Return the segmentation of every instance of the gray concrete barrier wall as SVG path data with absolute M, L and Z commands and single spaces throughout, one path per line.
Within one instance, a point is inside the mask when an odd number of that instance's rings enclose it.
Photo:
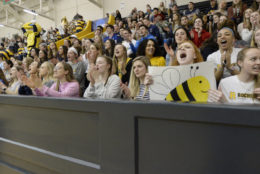
M 77 99 L 65 99 L 12 96 L 0 96 L 0 174 L 25 174 L 29 173 L 46 174 L 156 174 L 170 174 L 174 173 L 183 174 L 191 173 L 196 174 L 243 173 L 251 174 L 260 173 L 259 159 L 260 153 L 260 105 L 249 105 L 245 106 L 235 105 L 197 104 L 180 103 L 119 101 L 104 101 Z

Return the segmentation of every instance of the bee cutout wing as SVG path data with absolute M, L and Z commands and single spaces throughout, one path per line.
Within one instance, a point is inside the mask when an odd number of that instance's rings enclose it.
M 180 78 L 180 74 L 178 70 L 174 68 L 170 67 L 172 68 L 168 68 L 162 71 L 161 75 L 154 75 L 153 78 L 154 84 L 150 86 L 150 90 L 154 93 L 159 94 L 157 95 L 165 96 L 170 92 L 172 88 L 178 85 Z
M 176 69 L 172 67 L 170 67 L 166 69 L 162 72 L 162 79 L 165 84 L 171 89 L 174 87 L 175 87 L 179 84 L 180 80 L 180 72 Z

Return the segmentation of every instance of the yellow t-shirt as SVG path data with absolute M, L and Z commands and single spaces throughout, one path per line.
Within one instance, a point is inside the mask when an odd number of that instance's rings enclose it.
M 154 57 L 150 59 L 151 65 L 154 66 L 166 66 L 166 62 L 164 57 Z

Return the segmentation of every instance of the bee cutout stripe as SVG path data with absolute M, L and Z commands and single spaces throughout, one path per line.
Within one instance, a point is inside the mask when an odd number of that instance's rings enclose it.
M 191 101 L 195 101 L 195 99 L 192 94 L 189 88 L 188 83 L 186 80 L 182 85 L 186 95 L 187 95 L 187 96 L 190 102 Z
M 194 97 L 190 91 L 188 84 L 188 82 L 186 81 L 180 85 L 170 92 L 170 93 L 166 98 L 166 100 L 171 101 L 196 101 Z M 181 97 L 179 95 L 180 93 Z

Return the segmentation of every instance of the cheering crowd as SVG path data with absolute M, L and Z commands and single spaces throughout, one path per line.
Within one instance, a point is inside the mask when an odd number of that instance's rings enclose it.
M 0 90 L 1 94 L 22 95 L 31 95 L 57 97 L 79 97 L 99 99 L 109 99 L 114 98 L 132 100 L 150 100 L 149 88 L 154 82 L 153 78 L 148 72 L 148 66 L 182 66 L 207 61 L 212 62 L 216 65 L 215 74 L 216 81 L 218 85 L 217 90 L 212 88 L 207 91 L 209 102 L 259 103 L 260 97 L 260 18 L 259 5 L 260 1 L 256 0 L 249 6 L 240 0 L 233 0 L 232 5 L 227 8 L 227 3 L 223 0 L 219 2 L 215 0 L 210 0 L 210 7 L 205 12 L 195 7 L 194 2 L 189 2 L 187 9 L 180 11 L 175 0 L 171 0 L 167 6 L 162 2 L 153 9 L 148 3 L 144 11 L 134 8 L 127 17 L 123 19 L 118 9 L 115 14 L 115 25 L 97 26 L 94 38 L 84 38 L 80 40 L 72 32 L 69 38 L 64 40 L 64 45 L 57 48 L 54 40 L 41 37 L 39 48 L 35 47 L 28 49 L 26 46 L 27 38 L 18 36 L 12 39 L 2 38 L 0 49 Z M 83 29 L 83 25 L 79 28 L 74 32 L 79 32 Z

